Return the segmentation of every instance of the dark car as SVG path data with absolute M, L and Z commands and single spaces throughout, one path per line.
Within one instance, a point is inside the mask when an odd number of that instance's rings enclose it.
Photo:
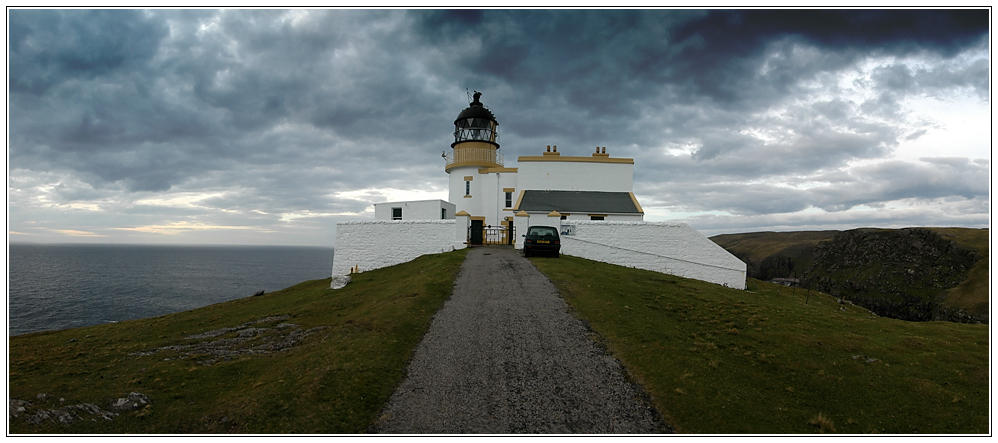
M 525 258 L 539 253 L 547 253 L 557 258 L 560 253 L 560 236 L 557 228 L 548 226 L 530 226 L 524 236 L 525 238 L 523 248 Z

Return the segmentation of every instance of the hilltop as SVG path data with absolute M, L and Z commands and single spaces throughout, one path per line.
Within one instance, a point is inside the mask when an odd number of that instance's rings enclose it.
M 781 277 L 798 279 L 801 286 L 831 294 L 863 306 L 880 315 L 907 320 L 940 320 L 970 322 L 986 322 L 988 318 L 988 230 L 961 228 L 927 228 L 881 229 L 864 228 L 846 231 L 768 232 L 717 235 L 710 239 L 747 263 L 749 277 L 765 280 Z

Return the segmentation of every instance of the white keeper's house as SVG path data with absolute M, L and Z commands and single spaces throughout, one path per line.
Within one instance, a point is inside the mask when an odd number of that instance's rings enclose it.
M 557 146 L 546 146 L 537 156 L 519 156 L 516 168 L 505 165 L 499 142 L 499 124 L 493 113 L 480 102 L 481 93 L 475 91 L 473 101 L 457 117 L 450 151 L 444 151 L 445 170 L 449 177 L 449 201 L 433 200 L 376 203 L 374 221 L 338 223 L 333 268 L 333 277 L 409 261 L 423 254 L 444 252 L 480 244 L 507 244 L 522 249 L 522 234 L 529 225 L 557 226 L 562 232 L 562 253 L 590 259 L 699 279 L 741 289 L 745 287 L 745 264 L 687 225 L 680 223 L 649 223 L 643 221 L 644 212 L 633 192 L 634 159 L 611 157 L 603 146 L 584 156 L 562 155 Z

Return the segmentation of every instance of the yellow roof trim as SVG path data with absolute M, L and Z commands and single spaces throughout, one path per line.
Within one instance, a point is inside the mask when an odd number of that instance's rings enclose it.
M 518 210 L 525 192 L 525 190 L 521 190 L 516 202 L 513 208 L 513 210 Z
M 561 215 L 560 213 L 554 210 L 547 214 L 550 217 L 560 217 Z
M 529 216 L 530 215 L 526 212 L 522 210 L 513 215 L 520 217 L 527 216 Z
M 497 167 L 491 167 L 487 168 L 480 168 L 477 172 L 481 174 L 494 173 L 516 173 L 518 172 L 517 168 Z
M 629 158 L 591 157 L 561 156 L 518 156 L 518 162 L 581 162 L 604 163 L 627 164 L 634 164 L 634 160 Z
M 463 167 L 493 168 L 501 168 L 504 166 L 495 162 L 483 161 L 459 161 L 461 162 L 456 162 L 446 165 L 445 172 L 449 172 L 453 169 Z
M 636 197 L 633 193 L 634 192 L 628 192 L 638 212 L 644 214 L 644 212 Z
M 470 216 L 470 214 L 464 210 L 462 210 L 455 214 L 455 216 Z

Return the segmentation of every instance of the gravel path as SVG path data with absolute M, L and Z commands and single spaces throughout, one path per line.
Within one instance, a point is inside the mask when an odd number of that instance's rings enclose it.
M 372 431 L 381 433 L 432 434 L 476 433 L 501 434 L 524 433 L 668 433 L 668 428 L 649 405 L 641 387 L 626 380 L 622 366 L 587 336 L 590 332 L 584 324 L 570 315 L 567 306 L 552 283 L 531 264 L 511 248 L 477 247 L 469 252 L 455 282 L 454 293 L 436 315 L 426 335 L 417 347 L 406 377 L 389 401 Z

